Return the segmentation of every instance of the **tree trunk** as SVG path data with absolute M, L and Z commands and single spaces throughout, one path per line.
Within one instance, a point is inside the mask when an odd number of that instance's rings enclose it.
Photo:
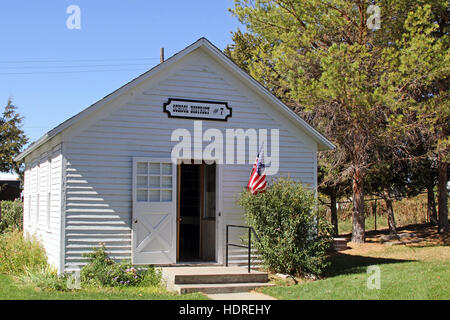
M 372 214 L 374 217 L 374 228 L 376 232 L 377 228 L 377 200 L 375 199 L 373 203 L 372 201 Z
M 431 182 L 427 187 L 427 213 L 428 221 L 433 225 L 437 225 L 437 214 L 436 207 L 434 189 L 433 191 L 434 186 Z
M 388 190 L 386 190 L 384 191 L 384 195 L 383 197 L 385 201 L 388 215 L 388 225 L 390 234 L 395 234 L 397 233 L 395 220 L 393 207 L 392 203 L 392 199 Z
M 438 227 L 438 232 L 441 234 L 448 234 L 448 207 L 447 200 L 448 202 L 447 185 L 447 177 L 448 163 L 443 160 L 441 155 L 439 155 L 438 166 L 438 208 L 439 212 Z
M 353 195 L 352 228 L 352 242 L 360 243 L 364 243 L 365 239 L 365 225 L 364 202 L 364 183 L 363 170 L 360 168 L 355 168 L 353 175 Z
M 336 197 L 336 193 L 334 189 L 333 189 L 330 194 L 330 200 L 331 218 L 331 222 L 334 227 L 335 234 L 337 237 L 338 233 L 338 223 L 337 210 L 336 201 L 337 201 Z

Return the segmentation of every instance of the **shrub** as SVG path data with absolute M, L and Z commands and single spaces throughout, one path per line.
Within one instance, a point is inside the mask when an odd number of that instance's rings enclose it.
M 92 252 L 85 255 L 89 260 L 88 264 L 81 269 L 81 281 L 83 285 L 92 286 L 108 287 L 127 286 L 139 286 L 148 285 L 155 286 L 160 284 L 161 280 L 161 272 L 152 266 L 147 266 L 140 268 L 135 268 L 130 262 L 115 263 L 107 254 L 105 246 L 102 244 L 99 248 L 95 248 Z
M 23 203 L 19 199 L 14 201 L 1 201 L 1 212 L 0 229 L 0 233 L 12 230 L 23 230 Z
M 47 259 L 44 248 L 40 242 L 33 236 L 24 236 L 22 232 L 17 230 L 16 230 L 0 234 L 0 273 L 12 275 L 17 275 L 24 274 L 26 270 L 32 271 L 41 269 L 47 266 Z
M 45 290 L 70 291 L 69 290 L 73 289 L 68 287 L 68 280 L 70 276 L 69 274 L 58 275 L 57 270 L 49 266 L 47 266 L 37 270 L 25 270 L 24 274 L 18 277 L 19 281 L 26 285 L 31 285 L 39 288 Z
M 265 193 L 254 195 L 247 191 L 242 192 L 239 203 L 244 209 L 247 224 L 253 227 L 258 235 L 260 241 L 255 241 L 255 246 L 261 256 L 264 265 L 271 271 L 293 275 L 320 274 L 327 265 L 326 258 L 326 251 L 332 242 L 332 227 L 318 213 L 314 194 L 304 188 L 301 184 L 288 179 L 279 179 L 270 184 Z
M 158 286 L 161 284 L 162 276 L 161 270 L 157 269 L 154 266 L 150 265 L 145 267 L 145 271 L 142 276 L 142 279 L 140 285 L 143 286 Z

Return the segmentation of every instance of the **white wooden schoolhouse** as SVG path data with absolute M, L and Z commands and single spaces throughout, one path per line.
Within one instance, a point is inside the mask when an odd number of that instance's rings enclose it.
M 17 157 L 25 163 L 24 186 L 24 230 L 39 237 L 44 245 L 49 261 L 61 272 L 78 270 L 87 261 L 83 254 L 104 243 L 111 257 L 118 261 L 131 258 L 134 264 L 170 265 L 208 262 L 223 264 L 225 260 L 225 230 L 227 224 L 244 224 L 243 213 L 236 201 L 246 186 L 259 148 L 264 145 L 266 166 L 269 181 L 275 177 L 288 176 L 313 188 L 317 186 L 317 151 L 332 149 L 334 145 L 298 116 L 260 84 L 242 70 L 204 37 L 51 130 Z M 216 147 L 214 152 L 207 146 L 212 144 Z M 251 136 L 257 133 L 257 142 Z

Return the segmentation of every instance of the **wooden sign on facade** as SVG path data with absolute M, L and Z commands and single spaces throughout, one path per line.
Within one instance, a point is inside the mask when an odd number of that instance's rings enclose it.
M 164 112 L 168 113 L 169 117 L 184 118 L 206 120 L 227 121 L 228 117 L 231 117 L 232 113 L 232 109 L 228 107 L 227 102 L 205 101 L 198 100 L 180 99 L 169 98 L 168 102 L 164 103 Z

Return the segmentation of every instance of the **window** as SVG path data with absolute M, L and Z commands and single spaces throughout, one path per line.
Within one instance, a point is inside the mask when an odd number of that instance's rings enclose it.
M 40 226 L 39 225 L 39 205 L 40 197 L 39 193 L 37 193 L 36 206 L 36 227 Z
M 47 222 L 46 220 L 47 224 L 47 228 L 50 228 L 50 224 L 51 210 L 51 192 L 48 192 L 47 195 Z
M 28 192 L 29 193 L 27 199 L 27 204 L 28 216 L 27 223 L 30 224 L 31 220 L 30 222 L 31 216 L 31 195 L 29 189 Z
M 39 216 L 40 212 L 39 211 L 40 193 L 40 169 L 40 165 L 38 162 L 36 169 L 36 176 L 37 174 L 36 183 L 36 195 L 37 193 L 36 200 L 36 227 L 39 227 Z
M 31 168 L 28 168 L 27 166 L 27 170 L 25 172 L 25 192 L 27 196 L 26 199 L 24 197 L 24 202 L 26 202 L 27 218 L 27 224 L 30 225 L 31 213 Z
M 136 201 L 141 202 L 168 202 L 172 201 L 172 163 L 146 162 L 137 162 L 136 179 Z
M 51 208 L 51 178 L 52 162 L 51 157 L 48 157 L 47 174 L 47 213 L 46 211 L 47 217 L 46 222 L 48 230 L 50 228 Z

